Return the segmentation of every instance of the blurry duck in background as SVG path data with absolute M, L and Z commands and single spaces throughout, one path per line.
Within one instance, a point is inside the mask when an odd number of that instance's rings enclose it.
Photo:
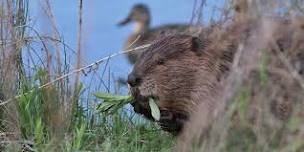
M 131 11 L 127 17 L 118 24 L 120 26 L 126 25 L 127 24 L 133 22 L 135 23 L 135 28 L 132 34 L 130 34 L 126 41 L 124 45 L 124 50 L 135 48 L 142 45 L 151 43 L 154 40 L 160 36 L 166 34 L 185 34 L 194 35 L 200 33 L 201 28 L 185 24 L 169 24 L 156 27 L 152 28 L 150 27 L 151 17 L 149 9 L 146 5 L 142 4 L 135 4 L 131 10 Z M 134 64 L 139 57 L 140 55 L 145 49 L 141 49 L 133 52 L 128 53 L 128 59 L 131 64 Z

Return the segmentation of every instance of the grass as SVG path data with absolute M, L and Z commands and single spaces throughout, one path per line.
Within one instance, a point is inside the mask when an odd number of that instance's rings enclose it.
M 0 3 L 0 14 L 1 62 L 1 94 L 5 94 L 0 106 L 0 151 L 19 151 L 23 150 L 32 151 L 115 151 L 119 152 L 124 151 L 169 151 L 174 141 L 171 135 L 163 131 L 155 124 L 144 120 L 133 112 L 126 112 L 129 108 L 124 108 L 115 114 L 108 116 L 98 113 L 89 98 L 95 102 L 96 100 L 93 95 L 94 91 L 91 91 L 90 95 L 86 96 L 85 90 L 93 90 L 93 86 L 86 86 L 91 89 L 84 88 L 80 80 L 81 73 L 77 72 L 75 78 L 71 76 L 62 78 L 54 83 L 48 83 L 53 80 L 70 72 L 72 58 L 66 58 L 72 54 L 68 45 L 55 33 L 54 37 L 37 32 L 29 21 L 28 7 L 31 3 L 27 0 L 13 0 Z M 81 21 L 79 21 L 79 28 L 77 52 L 75 56 L 76 67 L 81 67 L 81 27 L 82 29 Z M 44 1 L 41 6 L 47 8 L 47 14 L 53 22 L 51 29 L 56 27 L 49 1 Z M 51 48 L 62 49 L 63 53 L 52 54 Z M 80 4 L 79 20 L 81 20 L 82 9 L 82 0 Z M 93 71 L 89 74 L 96 78 L 96 71 Z M 103 79 L 98 82 L 104 85 Z

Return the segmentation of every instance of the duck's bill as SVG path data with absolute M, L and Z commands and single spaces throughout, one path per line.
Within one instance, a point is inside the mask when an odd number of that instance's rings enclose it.
M 121 21 L 116 25 L 121 26 L 123 26 L 129 23 L 130 21 L 131 23 L 131 19 L 130 14 L 128 17 Z

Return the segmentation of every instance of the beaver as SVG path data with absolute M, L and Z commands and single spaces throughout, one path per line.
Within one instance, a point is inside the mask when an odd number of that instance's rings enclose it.
M 226 145 L 243 147 L 273 145 L 272 138 L 280 146 L 293 143 L 295 138 L 303 136 L 303 131 L 299 125 L 291 130 L 286 129 L 289 120 L 303 120 L 303 98 L 304 43 L 304 20 L 297 18 L 252 18 L 240 17 L 229 25 L 212 28 L 210 32 L 202 33 L 198 38 L 184 35 L 167 36 L 158 40 L 141 55 L 140 59 L 136 62 L 133 70 L 130 74 L 128 80 L 132 94 L 135 98 L 133 105 L 135 111 L 144 115 L 153 121 L 148 104 L 148 98 L 154 98 L 161 111 L 161 118 L 158 122 L 163 129 L 178 134 L 179 139 L 175 151 L 216 151 L 213 147 L 230 149 Z M 251 151 L 242 149 L 233 151 Z M 247 139 L 253 139 L 248 144 Z M 236 104 L 229 102 L 236 100 Z M 240 133 L 240 137 L 233 133 Z M 264 142 L 258 142 L 260 138 Z M 242 139 L 236 141 L 236 138 Z M 273 138 L 274 133 L 276 139 Z
M 226 27 L 213 27 L 206 33 L 202 33 L 199 37 L 195 37 L 188 35 L 172 35 L 161 38 L 156 41 L 141 55 L 140 59 L 136 62 L 132 71 L 128 77 L 128 82 L 131 87 L 131 92 L 135 99 L 133 106 L 135 112 L 142 114 L 153 121 L 148 102 L 148 98 L 153 98 L 160 109 L 161 117 L 157 123 L 165 130 L 177 135 L 183 130 L 184 126 L 192 114 L 198 111 L 205 111 L 204 114 L 212 113 L 218 107 L 219 101 L 217 97 L 222 94 L 227 75 L 229 74 L 234 55 L 240 44 L 243 43 L 248 50 L 253 47 L 259 48 L 249 41 L 256 41 L 258 35 L 252 33 L 256 33 L 263 25 L 259 22 L 252 21 L 244 24 L 237 23 Z M 291 48 L 287 43 L 289 38 L 287 33 L 296 33 L 297 31 L 289 22 L 281 21 L 278 22 L 274 20 L 273 24 L 279 24 L 275 29 L 285 29 L 283 34 L 276 32 L 272 32 L 272 39 L 266 43 L 275 42 L 275 47 L 269 44 L 265 44 L 264 49 L 269 51 L 269 53 L 273 53 L 276 47 L 287 56 L 293 57 L 294 66 L 300 75 L 303 70 L 300 65 L 303 63 L 302 56 L 298 55 L 304 51 L 303 45 L 296 45 L 303 41 L 297 37 L 298 42 L 288 43 L 295 45 Z M 280 97 L 280 95 L 286 94 L 287 88 L 284 93 L 269 92 L 273 94 L 277 94 L 277 98 L 272 100 L 271 107 L 274 114 L 280 118 L 285 119 L 291 114 L 290 102 L 282 102 L 287 98 L 291 101 L 291 97 Z M 277 77 L 272 75 L 276 75 L 269 71 L 269 82 L 276 84 L 280 84 Z M 282 63 L 278 63 L 278 59 L 271 58 L 268 64 L 278 67 L 282 67 Z M 252 94 L 257 94 L 260 88 L 255 85 L 259 83 L 252 83 Z M 252 100 L 258 100 L 253 97 Z M 202 114 L 199 114 L 200 120 Z
M 148 104 L 148 98 L 153 98 L 160 109 L 161 115 L 160 119 L 157 123 L 165 130 L 177 135 L 183 128 L 184 123 L 188 120 L 190 115 L 194 112 L 197 105 L 203 103 L 209 109 L 213 109 L 215 102 L 213 97 L 218 95 L 218 91 L 221 87 L 221 80 L 229 70 L 230 62 L 231 64 L 235 46 L 231 45 L 228 41 L 232 41 L 234 36 L 214 34 L 210 34 L 210 36 L 204 36 L 196 37 L 188 35 L 172 35 L 166 36 L 158 40 L 154 43 L 142 54 L 140 58 L 135 64 L 133 70 L 128 77 L 128 82 L 131 87 L 131 92 L 135 99 L 133 105 L 135 112 L 143 114 L 149 119 L 153 120 Z M 221 40 L 221 47 L 218 47 L 216 43 L 209 41 L 210 37 Z

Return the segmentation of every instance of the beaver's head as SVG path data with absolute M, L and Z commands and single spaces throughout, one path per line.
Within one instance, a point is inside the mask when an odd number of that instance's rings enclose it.
M 192 92 L 195 91 L 195 85 L 199 69 L 203 63 L 199 61 L 204 45 L 202 41 L 195 37 L 184 35 L 176 35 L 174 36 L 167 36 L 155 42 L 144 52 L 134 66 L 133 70 L 128 77 L 128 82 L 131 87 L 132 94 L 135 98 L 133 105 L 135 112 L 143 114 L 149 119 L 153 120 L 148 103 L 148 98 L 153 98 L 160 109 L 161 113 L 161 117 L 159 123 L 162 128 L 170 132 L 176 133 L 180 131 L 184 123 L 188 118 L 190 112 L 194 105 L 197 105 L 192 100 Z

